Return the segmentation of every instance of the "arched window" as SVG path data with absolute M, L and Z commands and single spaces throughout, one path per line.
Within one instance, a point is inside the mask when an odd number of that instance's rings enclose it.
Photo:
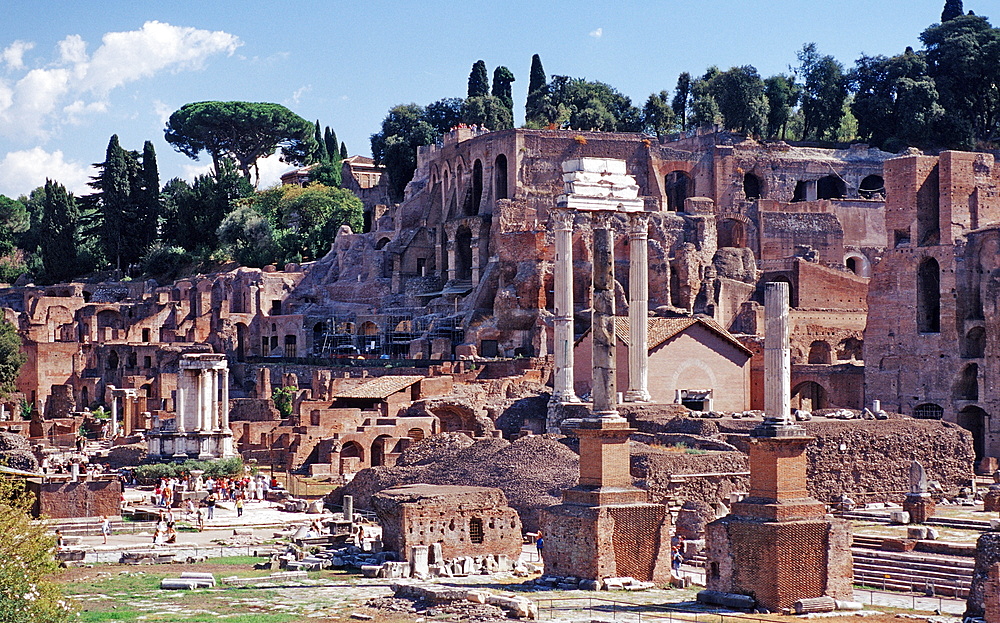
M 945 410 L 939 405 L 931 403 L 925 403 L 914 407 L 913 418 L 924 419 L 942 419 Z
M 494 164 L 495 190 L 496 200 L 508 198 L 508 182 L 507 159 L 505 155 L 501 154 L 497 156 Z
M 390 242 L 390 238 L 386 237 L 382 237 L 384 238 L 379 239 L 375 247 L 378 251 L 382 249 Z
M 108 370 L 116 370 L 119 366 L 119 357 L 116 351 L 112 350 L 109 355 L 107 361 L 107 366 L 106 366 Z
M 414 442 L 420 441 L 424 439 L 425 435 L 424 431 L 420 428 L 412 428 L 407 431 L 407 436 Z
M 463 226 L 457 230 L 455 243 L 456 249 L 456 278 L 459 280 L 472 280 L 473 251 L 472 244 L 472 235 L 471 230 L 467 227 Z
M 963 357 L 968 358 L 981 358 L 985 357 L 986 339 L 985 329 L 982 327 L 973 327 L 965 337 L 963 352 Z
M 745 197 L 749 202 L 763 197 L 763 182 L 755 175 L 751 173 L 745 173 L 743 181 L 743 188 Z
M 820 178 L 817 182 L 817 199 L 838 199 L 843 198 L 846 194 L 846 185 L 840 177 L 835 175 L 830 175 Z
M 746 226 L 742 221 L 735 219 L 724 219 L 717 224 L 718 247 L 728 247 L 743 248 L 747 246 Z
M 684 207 L 684 201 L 689 197 L 693 195 L 694 185 L 689 175 L 685 171 L 679 170 L 668 173 L 665 177 L 665 191 L 668 211 L 683 211 Z
M 351 441 L 344 444 L 341 450 L 340 455 L 341 458 L 357 458 L 364 462 L 364 450 L 362 446 L 356 442 Z
M 858 192 L 859 196 L 864 199 L 873 199 L 885 197 L 884 179 L 878 175 L 869 175 L 862 180 Z
M 808 194 L 809 182 L 801 180 L 796 183 L 793 195 L 792 202 L 800 202 L 808 200 Z
M 986 442 L 987 420 L 989 416 L 983 409 L 976 406 L 968 406 L 959 412 L 957 418 L 957 424 L 961 427 L 971 432 L 973 437 L 975 455 L 977 462 L 985 456 Z
M 917 317 L 918 331 L 926 333 L 940 333 L 940 272 L 938 262 L 933 258 L 927 258 L 919 265 L 917 279 Z

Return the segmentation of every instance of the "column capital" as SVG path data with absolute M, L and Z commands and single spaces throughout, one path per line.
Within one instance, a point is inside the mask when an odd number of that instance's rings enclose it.
M 648 237 L 648 228 L 649 218 L 648 213 L 642 212 L 629 213 L 628 220 L 628 233 L 630 238 L 638 236 L 644 238 Z
M 552 221 L 554 230 L 572 230 L 573 228 L 576 212 L 570 209 L 555 207 L 549 209 L 550 220 Z
M 617 213 L 612 210 L 599 210 L 591 213 L 591 218 L 592 226 L 596 229 L 612 229 L 612 222 Z

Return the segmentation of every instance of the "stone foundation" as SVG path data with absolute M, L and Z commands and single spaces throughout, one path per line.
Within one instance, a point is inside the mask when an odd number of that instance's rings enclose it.
M 922 524 L 926 522 L 928 518 L 932 517 L 935 511 L 936 505 L 933 499 L 928 496 L 907 495 L 903 503 L 903 510 L 909 513 L 910 517 L 910 522 L 916 524 Z M 1000 491 L 997 491 L 997 498 L 1000 502 Z

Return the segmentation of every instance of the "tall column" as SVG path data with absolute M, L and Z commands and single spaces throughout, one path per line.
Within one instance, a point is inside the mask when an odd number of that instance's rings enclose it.
M 555 256 L 553 280 L 554 296 L 554 385 L 552 399 L 553 403 L 579 402 L 574 390 L 574 362 L 573 277 L 572 234 L 575 211 L 556 208 L 551 208 L 550 213 L 553 222 L 555 243 Z
M 229 406 L 228 402 L 229 398 L 229 385 L 228 368 L 220 370 L 220 374 L 222 375 L 222 390 L 220 398 L 221 429 L 225 431 L 229 430 Z
M 457 227 L 446 227 L 446 231 L 448 236 L 446 246 L 446 252 L 448 260 L 447 275 L 448 281 L 455 281 L 457 274 L 456 239 Z
M 186 370 L 182 367 L 178 379 L 178 383 L 175 395 L 175 427 L 179 433 L 184 433 L 186 429 L 184 420 L 186 411 L 186 407 L 184 403 L 185 398 Z
M 631 213 L 628 228 L 630 250 L 629 313 L 629 387 L 623 399 L 630 402 L 649 402 L 651 398 L 648 389 L 648 281 L 648 216 L 644 213 Z
M 765 342 L 764 346 L 765 362 L 765 415 L 767 419 L 783 425 L 792 425 L 790 414 L 790 381 L 791 373 L 789 331 L 789 288 L 787 283 L 781 282 L 765 283 Z
M 119 429 L 118 416 L 118 402 L 112 387 L 111 396 L 111 413 L 112 435 L 112 439 L 117 438 Z
M 609 211 L 594 212 L 592 216 L 593 230 L 593 318 L 591 332 L 592 336 L 593 370 L 592 394 L 594 416 L 604 419 L 618 419 L 616 375 L 615 300 L 615 289 L 613 243 L 613 235 L 609 221 L 614 213 Z
M 220 373 L 218 369 L 213 368 L 210 371 L 209 377 L 211 382 L 210 385 L 210 392 L 211 399 L 209 402 L 209 411 L 211 419 L 211 430 L 216 431 L 220 430 L 221 423 L 219 394 L 221 386 Z
M 207 393 L 208 393 L 209 383 L 207 379 L 207 372 L 204 368 L 200 368 L 197 375 L 198 415 L 198 428 L 199 432 L 205 432 L 211 429 L 208 414 L 208 407 L 209 401 Z

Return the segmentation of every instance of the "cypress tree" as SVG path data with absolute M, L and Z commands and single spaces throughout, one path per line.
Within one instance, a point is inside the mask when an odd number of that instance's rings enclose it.
M 691 92 L 691 75 L 687 72 L 682 72 L 678 78 L 675 94 L 671 104 L 672 109 L 683 130 L 687 131 L 687 125 L 689 108 L 688 104 Z
M 530 72 L 527 98 L 525 108 L 525 123 L 540 126 L 545 122 L 543 110 L 547 83 L 547 78 L 538 54 L 534 54 L 532 58 Z
M 137 203 L 139 207 L 137 257 L 133 259 L 143 256 L 156 239 L 158 224 L 161 211 L 161 204 L 158 169 L 155 151 L 152 142 L 147 140 L 144 144 L 142 156 L 141 168 L 139 174 L 139 194 Z
M 494 70 L 491 94 L 500 99 L 503 104 L 508 110 L 513 111 L 513 104 L 511 83 L 515 80 L 513 73 L 506 66 L 499 66 Z
M 114 267 L 119 269 L 130 260 L 127 248 L 132 241 L 130 229 L 137 219 L 137 211 L 133 202 L 134 191 L 137 186 L 137 164 L 135 156 L 121 148 L 117 135 L 112 135 L 107 149 L 105 161 L 97 165 L 102 171 L 89 185 L 97 190 L 96 197 L 100 223 L 99 230 L 100 245 L 107 259 Z
M 490 87 L 488 71 L 484 60 L 479 60 L 474 63 L 468 81 L 468 97 L 480 97 L 490 95 Z
M 944 23 L 964 14 L 964 9 L 962 0 L 946 0 L 941 17 L 941 22 Z
M 79 212 L 73 197 L 62 185 L 47 179 L 45 184 L 43 197 L 42 234 L 40 242 L 40 252 L 45 278 L 51 282 L 63 281 L 74 276 L 77 266 L 77 230 L 79 218 Z
M 317 151 L 314 157 L 314 160 L 321 163 L 329 161 L 329 155 L 324 138 L 322 134 L 321 127 L 318 119 L 314 127 L 314 137 L 318 147 Z
M 335 133 L 329 126 L 326 126 L 324 134 L 324 140 L 326 151 L 331 159 L 335 159 L 339 157 L 339 142 Z
M 341 159 L 346 159 L 349 157 L 349 153 L 347 149 L 345 142 L 341 142 L 340 149 L 340 153 Z

